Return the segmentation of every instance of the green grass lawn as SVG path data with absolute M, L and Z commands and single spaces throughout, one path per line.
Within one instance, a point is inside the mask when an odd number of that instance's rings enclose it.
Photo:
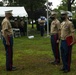
M 1 40 L 0 41 L 0 75 L 75 75 L 76 73 L 76 45 L 74 45 L 72 53 L 72 59 L 71 72 L 66 74 L 62 73 L 64 72 L 59 71 L 60 67 L 61 69 L 62 63 L 58 66 L 51 65 L 50 62 L 51 61 L 53 60 L 53 56 L 50 43 L 50 38 L 41 37 L 39 36 L 41 35 L 37 34 L 32 33 L 36 36 L 35 37 L 34 39 L 28 39 L 25 35 L 25 37 L 14 38 L 14 66 L 18 67 L 17 68 L 17 69 L 16 71 L 8 72 L 5 70 L 5 52 L 4 47 Z M 37 33 L 39 33 L 38 31 Z

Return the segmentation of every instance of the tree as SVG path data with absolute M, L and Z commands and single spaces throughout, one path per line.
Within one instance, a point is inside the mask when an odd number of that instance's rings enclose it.
M 60 5 L 58 6 L 58 10 L 65 10 L 66 12 L 67 8 L 67 0 L 62 0 Z
M 0 5 L 1 6 L 3 6 L 3 2 L 1 0 Z
M 58 9 L 54 9 L 59 12 L 60 12 L 60 10 L 70 11 L 73 12 L 73 18 L 75 18 L 76 16 L 75 12 L 76 14 L 76 1 L 74 0 L 70 0 L 71 2 L 71 8 L 67 2 L 69 1 L 67 0 L 62 0 L 60 6 L 59 4 Z M 57 15 L 60 16 L 60 14 Z
M 73 4 L 75 0 L 67 0 L 68 7 L 68 11 L 71 11 L 71 5 Z
M 72 5 L 74 5 L 74 1 L 76 0 L 62 0 L 60 5 L 59 5 L 58 9 L 62 10 L 66 10 L 71 11 L 72 9 Z
M 29 17 L 32 19 L 32 28 L 33 28 L 33 20 L 35 16 L 34 13 L 37 10 L 43 7 L 46 1 L 46 0 L 15 0 L 16 5 L 17 4 L 17 7 L 19 5 L 19 6 L 24 6 L 26 9 L 27 12 L 28 12 Z M 9 0 L 10 5 L 13 2 L 13 0 Z M 30 12 L 31 12 L 31 13 Z M 30 13 L 30 14 L 29 13 Z M 30 15 L 31 15 L 31 16 Z
M 22 0 L 24 1 L 20 0 L 19 0 L 19 4 L 22 5 L 24 5 L 27 11 L 29 16 L 32 20 L 32 28 L 34 28 L 33 25 L 33 20 L 35 17 L 35 13 L 34 12 L 39 9 L 43 7 L 46 1 L 47 0 L 37 0 L 39 1 L 35 0 Z M 31 14 L 28 13 L 31 12 Z

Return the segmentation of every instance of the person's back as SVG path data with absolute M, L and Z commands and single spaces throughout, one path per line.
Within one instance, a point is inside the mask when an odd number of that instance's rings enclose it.
M 18 21 L 16 19 L 14 22 L 14 28 L 18 28 L 19 26 L 18 25 Z
M 44 34 L 44 29 L 45 21 L 44 17 L 40 17 L 38 20 L 39 26 L 40 24 L 40 28 L 41 36 L 45 35 Z
M 20 30 L 21 36 L 24 36 L 25 34 L 24 25 L 24 21 L 22 19 L 20 22 Z
M 21 26 L 24 27 L 24 21 L 22 19 L 21 24 Z

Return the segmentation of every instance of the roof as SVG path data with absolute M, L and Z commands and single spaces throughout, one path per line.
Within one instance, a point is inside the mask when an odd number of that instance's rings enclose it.
M 4 17 L 5 15 L 5 11 L 12 10 L 13 10 L 12 13 L 14 17 L 20 16 L 18 17 L 25 17 L 23 16 L 28 17 L 28 15 L 24 7 L 0 7 L 0 17 Z

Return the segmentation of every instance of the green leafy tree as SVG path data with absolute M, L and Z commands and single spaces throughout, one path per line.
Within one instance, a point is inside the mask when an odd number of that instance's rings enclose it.
M 72 9 L 72 5 L 74 5 L 74 1 L 76 0 L 62 0 L 60 5 L 59 5 L 58 9 L 62 10 L 66 10 L 71 11 Z
M 24 5 L 25 7 L 32 20 L 32 29 L 33 27 L 33 20 L 35 17 L 35 16 L 34 12 L 39 9 L 43 7 L 46 1 L 47 0 L 22 0 L 24 1 L 20 0 L 17 2 L 21 5 L 19 6 Z M 29 13 L 30 11 L 31 13 L 30 15 Z
M 67 7 L 67 0 L 62 0 L 60 5 L 58 6 L 58 10 L 65 10 L 65 12 L 68 8 Z
M 34 12 L 39 9 L 43 7 L 46 1 L 47 0 L 15 0 L 15 5 L 19 6 L 17 5 L 22 6 L 24 6 L 26 9 L 28 13 L 30 12 L 32 13 L 28 14 L 29 15 L 31 15 L 32 22 L 33 23 L 34 16 Z M 9 0 L 9 2 L 12 6 L 13 1 L 14 0 Z M 33 28 L 33 24 L 32 23 L 32 28 Z
M 3 2 L 1 0 L 0 5 L 1 6 L 3 6 Z
M 75 10 L 76 7 L 76 2 L 74 2 L 74 0 L 69 4 L 69 2 L 68 2 L 69 0 L 62 0 L 60 5 L 58 6 L 58 10 L 64 10 L 67 11 L 68 10 L 68 11 L 72 11 Z M 71 1 L 71 0 L 70 1 Z
M 68 7 L 68 11 L 71 11 L 71 5 L 73 4 L 75 0 L 67 0 Z
M 71 1 L 70 4 L 71 4 L 70 6 L 68 2 L 69 0 L 62 0 L 60 5 L 59 5 L 57 9 L 53 9 L 56 11 L 60 12 L 60 10 L 63 10 L 68 11 L 66 10 L 73 12 L 74 10 L 73 17 L 74 19 L 76 16 L 75 12 L 76 14 L 76 1 L 74 0 L 70 0 Z M 60 14 L 59 15 L 60 17 Z

